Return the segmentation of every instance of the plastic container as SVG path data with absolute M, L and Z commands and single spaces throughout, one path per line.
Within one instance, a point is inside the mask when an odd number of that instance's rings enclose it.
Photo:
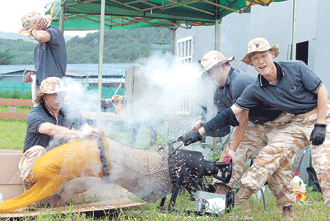
M 303 201 L 307 198 L 307 194 L 305 185 L 303 181 L 299 176 L 299 173 L 297 172 L 295 172 L 295 175 L 292 181 L 293 189 L 295 192 L 296 197 L 296 201 L 300 201 L 299 200 Z

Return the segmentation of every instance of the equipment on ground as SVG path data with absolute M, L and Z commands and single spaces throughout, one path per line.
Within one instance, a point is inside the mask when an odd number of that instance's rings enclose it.
M 306 170 L 308 173 L 311 179 L 317 188 L 320 193 L 322 193 L 322 190 L 320 185 L 315 171 L 313 167 L 308 167 Z
M 234 203 L 234 192 L 230 191 L 227 195 L 215 194 L 216 188 L 214 185 L 206 182 L 206 177 L 211 176 L 225 183 L 230 181 L 232 173 L 232 160 L 229 158 L 224 162 L 205 160 L 201 152 L 182 149 L 179 149 L 182 145 L 174 149 L 173 144 L 181 140 L 177 140 L 168 142 L 168 147 L 169 159 L 168 157 L 170 175 L 172 186 L 172 195 L 167 209 L 170 211 L 175 205 L 180 188 L 185 188 L 189 193 L 194 200 L 195 198 L 195 212 L 215 213 L 216 214 L 222 213 L 230 208 Z M 166 197 L 161 200 L 160 207 L 163 209 Z
M 233 203 L 233 193 L 228 194 L 220 197 L 216 195 L 206 196 L 207 193 L 214 193 L 216 190 L 215 186 L 206 182 L 206 176 L 212 176 L 227 183 L 230 180 L 232 171 L 232 164 L 230 159 L 225 162 L 220 162 L 205 160 L 202 154 L 196 151 L 182 150 L 178 148 L 173 149 L 173 143 L 168 144 L 168 148 L 156 146 L 152 148 L 144 149 L 132 147 L 106 137 L 104 134 L 96 139 L 80 140 L 63 144 L 48 151 L 37 160 L 32 171 L 36 182 L 29 190 L 18 196 L 0 203 L 0 214 L 30 205 L 47 197 L 53 194 L 62 186 L 65 181 L 70 181 L 76 178 L 83 177 L 103 177 L 105 181 L 121 186 L 141 199 L 150 202 L 162 199 L 162 204 L 164 204 L 166 196 L 172 193 L 171 199 L 168 208 L 174 207 L 179 190 L 184 187 L 196 200 L 196 206 L 197 210 L 213 213 L 218 213 L 230 207 Z M 225 199 L 225 203 L 215 210 L 209 206 L 214 205 L 215 201 Z

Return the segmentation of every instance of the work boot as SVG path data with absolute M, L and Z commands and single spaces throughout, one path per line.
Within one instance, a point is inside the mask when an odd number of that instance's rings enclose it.
M 288 206 L 283 206 L 283 217 L 285 221 L 293 221 L 294 216 L 293 207 L 292 205 Z
M 243 208 L 244 213 L 248 213 L 250 210 L 248 202 L 248 200 L 251 196 L 254 193 L 248 187 L 242 186 L 241 187 L 237 193 L 236 192 L 234 206 L 236 208 L 242 207 L 246 202 L 246 204 Z
M 231 188 L 226 185 L 222 183 L 215 183 L 214 185 L 216 186 L 216 190 L 215 193 L 218 194 L 226 195 L 230 190 L 231 192 Z

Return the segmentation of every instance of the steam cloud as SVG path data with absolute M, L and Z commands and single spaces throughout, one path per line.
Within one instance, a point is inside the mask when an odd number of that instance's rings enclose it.
M 197 64 L 182 65 L 177 59 L 169 55 L 162 55 L 156 54 L 147 59 L 141 59 L 138 63 L 140 64 L 134 77 L 133 101 L 130 103 L 126 100 L 126 104 L 121 117 L 126 121 L 121 125 L 115 121 L 103 121 L 98 118 L 94 127 L 103 129 L 106 133 L 120 131 L 130 132 L 134 128 L 138 130 L 138 134 L 136 143 L 140 144 L 141 133 L 147 129 L 160 129 L 164 123 L 169 122 L 174 123 L 172 126 L 180 128 L 177 133 L 171 136 L 176 136 L 191 130 L 192 126 L 197 115 L 202 114 L 201 106 L 206 106 L 206 100 L 212 98 L 212 83 L 200 77 L 201 70 L 201 66 Z M 97 91 L 88 91 L 82 82 L 67 78 L 62 80 L 69 89 L 68 92 L 67 101 L 72 109 L 70 113 L 69 118 L 76 116 L 76 110 L 96 113 L 98 104 L 97 100 L 98 98 Z M 180 115 L 185 117 L 182 119 L 179 117 Z
M 181 119 L 175 122 L 172 126 L 180 128 L 177 133 L 181 134 L 191 130 L 193 122 L 196 118 L 196 114 L 200 114 L 200 105 L 206 106 L 206 100 L 214 93 L 210 89 L 214 85 L 210 82 L 205 82 L 200 76 L 201 68 L 198 64 L 187 65 L 183 65 L 174 58 L 170 56 L 165 56 L 155 55 L 147 59 L 138 61 L 140 65 L 135 77 L 136 88 L 134 88 L 133 101 L 129 109 L 125 107 L 122 115 L 125 120 L 126 131 L 136 127 L 142 131 L 143 125 L 149 128 L 160 128 L 164 122 L 173 122 L 174 119 Z M 88 91 L 83 83 L 75 80 L 66 78 L 62 80 L 68 89 L 67 102 L 71 108 L 68 117 L 73 118 L 77 115 L 77 110 L 82 111 L 93 112 L 97 111 L 98 98 L 97 91 Z M 102 121 L 99 119 L 93 127 L 101 128 L 107 133 L 116 131 L 118 127 L 118 122 Z M 97 194 L 101 184 L 97 182 L 89 191 Z M 105 183 L 103 189 L 110 188 Z M 182 114 L 183 118 L 178 117 L 178 113 Z M 119 153 L 116 153 L 118 159 L 121 157 Z M 120 141 L 129 144 L 129 141 Z M 142 136 L 137 135 L 137 139 Z M 116 170 L 111 172 L 115 174 Z

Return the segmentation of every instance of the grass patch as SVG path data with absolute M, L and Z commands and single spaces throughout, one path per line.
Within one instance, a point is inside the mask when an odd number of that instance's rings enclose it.
M 114 213 L 105 215 L 100 217 L 96 217 L 92 214 L 78 213 L 69 212 L 66 214 L 59 213 L 51 215 L 47 209 L 41 214 L 36 217 L 25 217 L 21 220 L 29 221 L 30 220 L 78 220 L 82 221 L 95 220 L 99 220 L 103 221 L 108 220 L 151 220 L 178 221 L 216 220 L 222 220 L 226 221 L 239 220 L 256 220 L 264 221 L 273 220 L 278 221 L 283 220 L 282 215 L 282 208 L 276 205 L 275 198 L 265 193 L 266 207 L 265 211 L 262 198 L 250 198 L 250 212 L 245 215 L 251 219 L 245 219 L 246 217 L 239 213 L 239 209 L 235 208 L 231 213 L 227 213 L 219 216 L 211 215 L 197 215 L 193 213 L 187 213 L 186 210 L 193 211 L 195 202 L 189 200 L 189 195 L 186 191 L 182 191 L 178 196 L 175 207 L 175 211 L 170 212 L 161 210 L 157 207 L 160 205 L 160 200 L 154 203 L 150 203 L 136 207 L 119 209 Z M 330 208 L 324 204 L 322 194 L 312 191 L 312 187 L 307 187 L 307 200 L 302 204 L 298 203 L 294 204 L 295 220 L 330 220 Z M 1 130 L 0 137 L 0 147 L 3 149 L 15 149 L 22 150 L 26 131 L 26 120 L 10 120 L 0 119 L 0 126 Z M 130 144 L 131 135 L 128 133 L 120 133 L 110 132 L 108 136 L 125 143 Z M 144 131 L 142 141 L 149 138 L 148 131 Z M 85 199 L 86 203 L 99 201 L 95 198 Z M 166 197 L 165 207 L 167 208 L 171 195 Z M 68 202 L 72 207 L 75 203 Z M 149 143 L 145 141 L 145 146 Z M 158 139 L 160 143 L 161 136 Z
M 28 106 L 29 107 L 22 106 L 16 106 L 16 113 L 29 113 L 32 109 L 34 107 L 30 107 Z M 0 105 L 0 111 L 1 113 L 5 113 L 9 112 L 9 106 L 4 105 Z
M 138 132 L 137 136 L 137 140 L 133 141 L 136 143 L 135 146 L 140 147 L 146 148 L 151 146 L 151 140 L 152 138 L 150 134 L 151 134 L 151 129 L 146 127 L 142 127 Z M 106 136 L 113 139 L 121 142 L 127 145 L 132 145 L 132 132 L 127 130 L 126 131 L 116 132 L 118 131 L 113 131 L 105 132 Z M 167 143 L 169 137 L 171 132 L 168 125 L 163 125 L 163 127 L 159 128 L 157 128 L 157 131 L 156 144 L 163 144 Z
M 0 119 L 0 126 L 1 130 L 0 137 L 0 149 L 17 150 L 23 150 L 25 136 L 26 134 L 26 120 L 18 120 L 4 119 Z

